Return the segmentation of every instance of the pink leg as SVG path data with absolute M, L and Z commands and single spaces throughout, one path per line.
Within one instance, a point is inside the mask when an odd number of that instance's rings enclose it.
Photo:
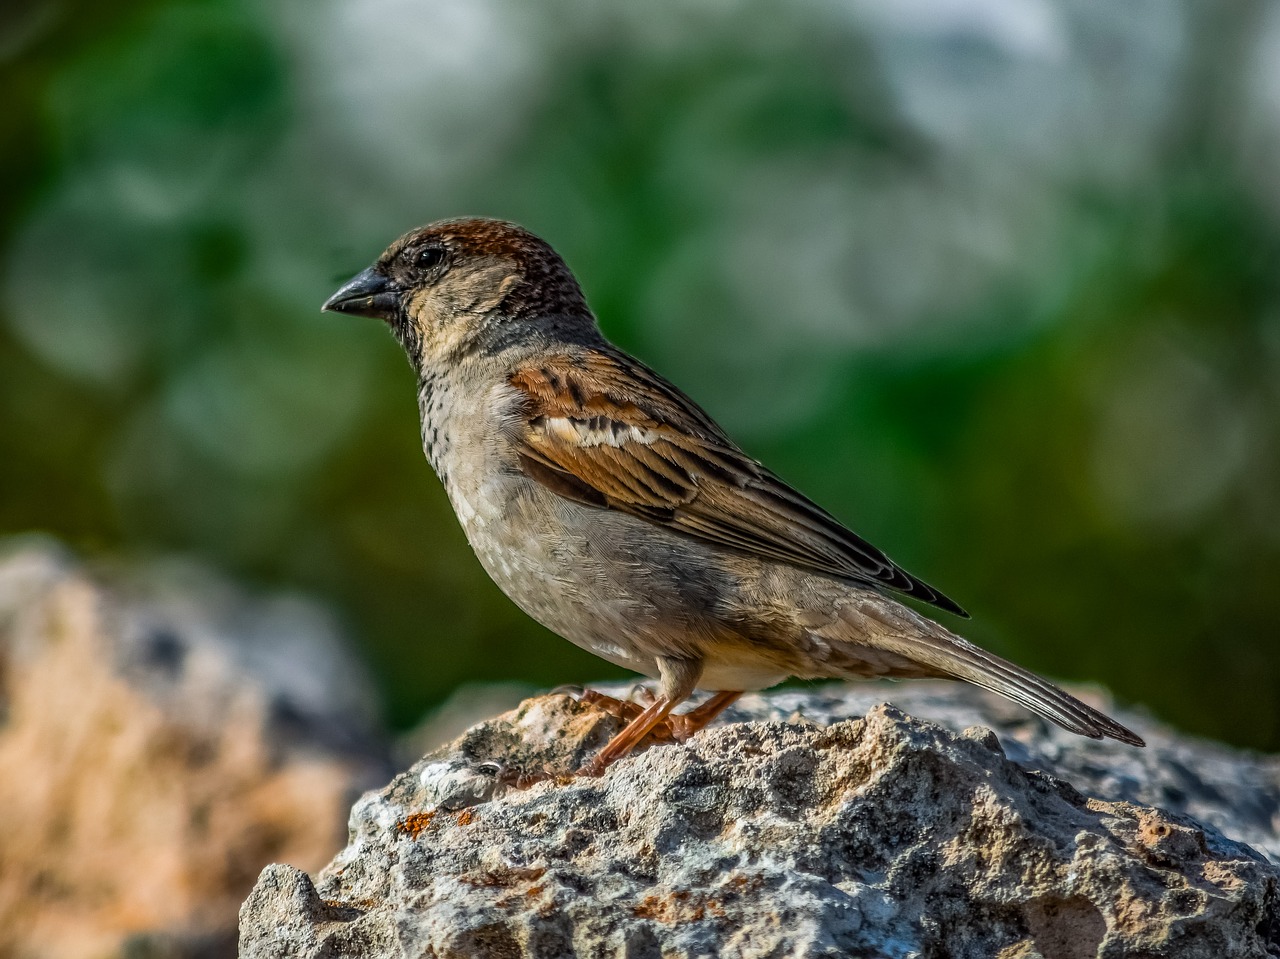
M 743 695 L 743 691 L 719 691 L 705 702 L 687 713 L 670 715 L 667 719 L 667 725 L 671 728 L 672 737 L 678 742 L 683 743 L 709 724 L 725 710 Z
M 631 701 L 623 700 L 592 690 L 586 690 L 577 698 L 580 703 L 596 707 L 611 715 L 629 723 L 641 714 L 643 707 Z
M 606 745 L 601 751 L 580 770 L 583 774 L 596 776 L 600 775 L 613 763 L 629 754 L 655 727 L 662 723 L 675 704 L 664 697 L 660 697 L 647 707 Z
M 660 679 L 660 694 L 604 747 L 598 755 L 584 766 L 581 772 L 588 775 L 600 775 L 610 765 L 628 754 L 657 727 L 662 726 L 672 710 L 691 695 L 701 674 L 701 661 L 658 657 L 657 662 Z

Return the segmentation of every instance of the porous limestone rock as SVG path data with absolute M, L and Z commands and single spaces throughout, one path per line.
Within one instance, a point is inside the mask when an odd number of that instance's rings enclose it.
M 517 770 L 574 768 L 620 727 L 612 716 L 563 694 L 536 697 L 428 755 L 352 809 L 350 845 L 314 879 L 289 865 L 269 866 L 241 910 L 241 957 L 585 957 L 946 957 L 950 959 L 1199 959 L 1280 956 L 1279 763 L 1179 738 L 1140 716 L 1119 714 L 1150 739 L 1146 750 L 1079 739 L 953 683 L 892 686 L 893 698 L 929 720 L 875 702 L 885 687 L 830 686 L 746 697 L 725 719 L 682 745 L 658 744 L 617 764 L 601 778 L 555 778 L 521 791 L 502 785 Z
M 317 868 L 341 846 L 345 813 L 360 791 L 386 778 L 372 696 L 324 613 L 305 601 L 285 596 L 252 598 L 192 564 L 168 563 L 100 579 L 47 539 L 19 538 L 0 542 L 0 952 L 7 959 L 93 959 L 120 955 L 138 959 L 210 959 L 234 953 L 237 909 L 264 864 L 280 858 Z

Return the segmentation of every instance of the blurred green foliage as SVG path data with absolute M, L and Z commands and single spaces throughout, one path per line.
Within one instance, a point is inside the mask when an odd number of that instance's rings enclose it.
M 551 240 L 577 270 L 608 334 L 686 387 L 754 453 L 975 614 L 967 634 L 1031 667 L 1072 680 L 1094 679 L 1187 729 L 1253 747 L 1280 747 L 1280 184 L 1280 15 L 1265 3 L 889 3 L 584 5 L 547 0 L 321 2 L 208 0 L 76 3 L 30 0 L 5 9 L 0 46 L 0 530 L 48 529 L 86 550 L 110 554 L 191 551 L 250 579 L 312 591 L 343 609 L 387 695 L 392 720 L 404 725 L 463 680 L 511 678 L 551 685 L 618 673 L 530 623 L 484 579 L 419 451 L 411 372 L 383 329 L 318 312 L 319 302 L 405 228 L 470 212 L 519 220 Z

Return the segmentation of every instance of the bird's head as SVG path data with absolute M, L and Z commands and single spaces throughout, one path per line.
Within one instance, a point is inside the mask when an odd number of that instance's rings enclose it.
M 464 355 L 470 350 L 489 347 L 554 329 L 593 331 L 596 324 L 574 275 L 548 243 L 516 224 L 493 219 L 474 218 L 440 221 L 409 232 L 392 243 L 373 265 L 355 276 L 324 303 L 322 310 L 379 318 L 389 323 L 416 368 Z

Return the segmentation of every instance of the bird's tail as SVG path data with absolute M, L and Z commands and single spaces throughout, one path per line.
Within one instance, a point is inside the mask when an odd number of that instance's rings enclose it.
M 870 614 L 881 626 L 892 625 L 898 627 L 891 630 L 875 629 L 875 648 L 901 656 L 922 670 L 905 669 L 900 675 L 928 675 L 961 680 L 1000 694 L 1069 731 L 1095 739 L 1109 738 L 1135 746 L 1145 746 L 1144 740 L 1126 727 L 1044 679 L 955 635 L 938 624 L 898 605 L 907 622 L 887 622 L 882 608 Z

